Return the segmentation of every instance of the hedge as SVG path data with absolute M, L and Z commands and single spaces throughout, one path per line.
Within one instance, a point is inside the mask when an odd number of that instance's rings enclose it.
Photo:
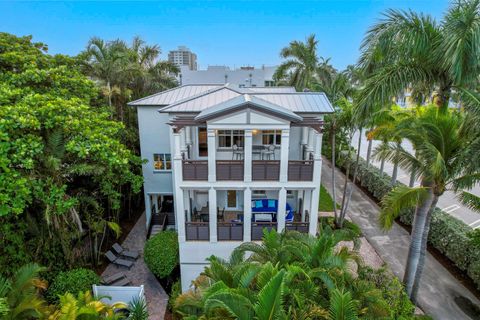
M 467 273 L 480 290 L 480 246 L 474 244 L 468 236 L 471 229 L 463 222 L 443 211 L 438 208 L 436 208 L 433 214 L 429 235 L 429 243 L 447 257 L 461 270 Z M 372 165 L 367 167 L 365 160 L 360 158 L 357 177 L 361 186 L 368 190 L 378 202 L 392 189 L 391 179 L 386 173 L 381 173 L 379 169 Z M 403 211 L 399 218 L 401 222 L 407 225 L 412 225 L 415 209 Z M 355 162 L 352 158 L 337 164 L 345 169 L 351 160 L 351 164 L 350 172 L 354 172 Z M 401 183 L 397 181 L 397 186 Z
M 76 295 L 80 292 L 92 290 L 92 284 L 100 284 L 100 278 L 94 271 L 87 269 L 82 268 L 79 268 L 68 271 L 60 272 L 54 279 L 50 286 L 48 288 L 46 294 L 46 299 L 51 303 L 57 303 L 59 300 L 59 296 L 63 295 L 68 292 Z
M 150 270 L 157 278 L 162 279 L 168 277 L 179 264 L 179 257 L 178 236 L 176 232 L 172 231 L 165 231 L 157 234 L 146 242 L 144 250 L 144 259 L 147 266 Z

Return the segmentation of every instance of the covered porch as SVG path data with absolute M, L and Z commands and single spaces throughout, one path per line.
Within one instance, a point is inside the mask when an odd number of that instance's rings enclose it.
M 262 239 L 264 229 L 270 230 L 274 229 L 280 231 L 285 230 L 293 230 L 304 233 L 310 232 L 310 214 L 313 189 L 289 190 L 284 188 L 268 189 L 247 188 L 206 188 L 202 190 L 183 190 L 184 200 L 185 241 L 257 241 Z

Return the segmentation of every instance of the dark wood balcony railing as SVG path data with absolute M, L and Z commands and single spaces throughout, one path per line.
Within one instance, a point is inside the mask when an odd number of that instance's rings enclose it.
M 303 233 L 308 233 L 309 231 L 309 223 L 307 222 L 287 222 L 285 228 L 290 231 L 297 231 Z
M 288 163 L 288 181 L 312 181 L 313 177 L 313 160 L 290 160 Z
M 263 236 L 263 229 L 268 229 L 266 230 L 270 231 L 273 229 L 277 230 L 277 223 L 275 222 L 252 222 L 251 229 L 251 240 L 261 240 Z
M 183 180 L 208 180 L 208 161 L 204 160 L 183 160 L 182 164 L 183 170 Z
M 280 161 L 276 160 L 252 160 L 252 180 L 257 181 L 266 181 L 264 180 L 273 181 L 279 181 L 280 165 Z
M 189 241 L 209 241 L 209 223 L 207 222 L 187 222 L 185 223 L 186 233 L 186 240 Z
M 216 176 L 217 180 L 229 180 L 244 181 L 244 160 L 216 160 Z
M 235 241 L 243 241 L 243 223 L 241 222 L 233 222 L 229 223 L 219 222 L 217 225 L 217 239 L 220 241 L 226 241 L 230 240 Z

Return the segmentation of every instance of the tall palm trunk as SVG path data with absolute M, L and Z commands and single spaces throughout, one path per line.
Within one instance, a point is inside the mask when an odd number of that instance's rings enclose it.
M 415 180 L 416 169 L 414 168 L 413 167 L 410 175 L 409 186 L 411 189 L 414 186 Z
M 335 135 L 334 130 L 332 130 L 331 137 L 332 158 L 332 189 L 333 205 L 333 209 L 335 220 L 336 222 L 338 218 L 337 216 L 336 199 L 336 194 L 335 187 L 336 183 L 335 178 L 335 168 L 336 164 L 335 161 L 336 154 L 335 145 Z
M 392 185 L 396 185 L 395 184 L 397 180 L 398 172 L 398 152 L 395 153 L 394 165 L 392 173 L 391 182 Z M 397 142 L 397 147 L 401 146 L 399 145 L 401 144 Z
M 367 167 L 369 167 L 371 159 L 371 155 L 373 143 L 373 139 L 369 138 L 368 141 L 367 153 L 366 158 L 366 163 Z
M 381 159 L 380 169 L 380 173 L 383 174 L 384 172 L 385 159 Z
M 415 276 L 411 294 L 411 299 L 414 304 L 416 304 L 417 296 L 419 288 L 420 282 L 424 267 L 428 241 L 428 236 L 433 213 L 436 207 L 439 197 L 438 195 L 434 195 L 432 203 L 426 219 L 423 233 L 421 247 L 420 256 Z
M 359 163 L 361 147 L 362 133 L 362 129 L 364 129 L 360 126 L 359 132 L 359 136 L 357 148 L 357 152 L 355 166 L 353 176 L 353 181 L 349 183 L 347 183 L 347 196 L 345 201 L 341 200 L 344 204 L 341 209 L 340 220 L 340 227 L 342 227 L 349 204 L 353 191 L 353 184 L 355 184 L 356 179 L 358 171 L 358 167 Z M 348 182 L 348 175 L 346 181 Z M 344 195 L 345 197 L 345 193 L 344 191 Z
M 424 232 L 425 223 L 428 217 L 428 213 L 434 199 L 433 189 L 429 188 L 427 198 L 422 202 L 417 204 L 411 235 L 411 238 L 403 281 L 406 287 L 407 294 L 411 297 L 416 271 L 419 263 L 421 252 L 422 240 Z M 422 180 L 422 186 L 429 187 L 429 185 L 426 185 Z

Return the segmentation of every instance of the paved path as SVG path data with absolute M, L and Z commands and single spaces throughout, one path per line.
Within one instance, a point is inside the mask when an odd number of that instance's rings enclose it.
M 168 296 L 153 274 L 149 270 L 145 264 L 143 258 L 143 250 L 146 237 L 145 222 L 145 214 L 143 214 L 137 222 L 123 243 L 122 246 L 128 249 L 140 251 L 141 255 L 130 270 L 110 264 L 103 273 L 102 276 L 108 276 L 120 272 L 124 272 L 129 280 L 131 281 L 131 285 L 135 286 L 144 285 L 145 293 L 150 320 L 163 320 L 168 302 Z
M 420 307 L 429 315 L 438 320 L 478 319 L 478 314 L 475 316 L 473 311 L 468 311 L 469 301 L 475 305 L 480 307 L 480 301 L 459 282 L 434 258 L 428 253 L 425 269 L 422 278 L 418 301 Z M 349 206 L 348 214 L 352 221 L 360 226 L 364 235 L 380 256 L 389 266 L 396 276 L 402 278 L 410 239 L 409 233 L 395 223 L 389 233 L 383 233 L 378 224 L 379 207 L 365 194 L 364 194 L 356 185 Z M 331 192 L 332 188 L 331 173 L 331 163 L 324 158 L 322 169 L 322 184 Z M 336 173 L 336 190 L 337 202 L 341 203 L 342 190 L 345 176 L 337 168 Z M 466 307 L 461 303 L 467 302 Z

